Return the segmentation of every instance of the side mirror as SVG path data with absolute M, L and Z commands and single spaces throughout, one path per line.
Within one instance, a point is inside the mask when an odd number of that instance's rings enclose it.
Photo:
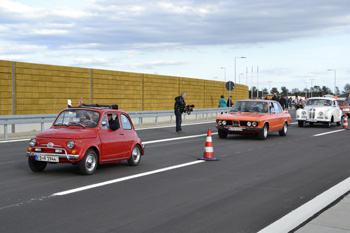
M 105 121 L 103 121 L 101 122 L 102 126 L 106 126 L 107 124 L 107 122 Z

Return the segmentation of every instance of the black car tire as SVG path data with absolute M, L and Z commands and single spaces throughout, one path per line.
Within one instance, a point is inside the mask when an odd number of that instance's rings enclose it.
M 298 127 L 303 127 L 304 125 L 304 121 L 298 121 Z
M 279 135 L 282 136 L 286 136 L 288 131 L 288 124 L 285 122 L 282 129 L 279 131 Z
M 47 164 L 47 162 L 42 161 L 38 161 L 31 159 L 33 158 L 28 158 L 28 161 L 30 169 L 34 172 L 41 172 L 46 168 Z
M 262 127 L 264 128 L 258 133 L 258 139 L 263 140 L 265 140 L 267 138 L 268 130 L 268 126 L 266 124 Z
M 223 139 L 227 137 L 228 133 L 229 132 L 218 130 L 218 132 L 219 138 Z
M 131 166 L 138 166 L 141 160 L 141 150 L 139 146 L 137 145 L 135 145 L 131 153 L 131 157 L 128 160 L 128 164 Z
M 330 122 L 326 122 L 325 124 L 327 128 L 330 128 L 331 126 L 331 120 Z
M 95 171 L 97 167 L 98 163 L 98 157 L 95 151 L 91 149 L 89 149 L 85 154 L 84 158 L 79 162 L 79 170 L 82 175 L 92 175 Z

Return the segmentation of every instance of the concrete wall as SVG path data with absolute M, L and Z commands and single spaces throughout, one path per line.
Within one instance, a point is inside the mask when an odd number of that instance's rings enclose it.
M 15 115 L 36 114 L 48 114 L 57 113 L 62 109 L 67 107 L 67 99 L 71 99 L 73 106 L 77 106 L 80 98 L 84 98 L 84 103 L 113 104 L 118 104 L 121 109 L 128 111 L 138 111 L 169 110 L 173 109 L 174 103 L 174 98 L 182 92 L 187 92 L 186 103 L 193 104 L 198 108 L 216 108 L 221 95 L 224 94 L 227 100 L 228 92 L 224 89 L 225 82 L 170 76 L 146 74 L 116 71 L 47 65 L 17 62 L 13 62 L 14 66 L 15 98 Z M 0 115 L 12 115 L 12 61 L 0 61 Z M 248 86 L 237 84 L 235 89 L 231 94 L 233 97 L 233 101 L 248 98 Z

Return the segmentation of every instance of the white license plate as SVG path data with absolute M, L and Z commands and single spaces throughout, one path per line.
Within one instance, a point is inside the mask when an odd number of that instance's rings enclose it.
M 59 162 L 59 157 L 57 156 L 40 155 L 35 155 L 35 160 L 39 161 L 52 162 Z
M 228 127 L 228 130 L 231 131 L 243 131 L 243 129 L 238 127 Z

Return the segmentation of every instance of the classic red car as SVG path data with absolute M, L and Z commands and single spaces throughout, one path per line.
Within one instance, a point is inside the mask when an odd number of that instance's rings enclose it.
M 140 163 L 141 157 L 144 153 L 144 148 L 142 143 L 135 130 L 129 115 L 122 110 L 118 110 L 117 105 L 83 105 L 83 107 L 72 108 L 68 108 L 61 111 L 50 128 L 40 133 L 34 138 L 30 140 L 27 153 L 29 166 L 33 172 L 42 172 L 46 167 L 47 163 L 70 163 L 78 166 L 81 173 L 85 175 L 89 175 L 94 173 L 98 164 L 112 163 L 127 160 L 130 166 L 136 166 Z
M 349 118 L 350 116 L 350 106 L 348 102 L 344 99 L 339 99 L 341 98 L 337 99 L 338 104 L 344 115 L 346 114 Z
M 218 116 L 216 120 L 218 132 L 220 138 L 226 138 L 228 134 L 257 134 L 259 139 L 264 140 L 267 138 L 268 132 L 278 131 L 280 136 L 285 136 L 288 130 L 288 126 L 291 121 L 291 117 L 288 112 L 284 112 L 281 106 L 277 101 L 269 100 L 241 100 L 236 102 L 232 108 L 229 113 Z

